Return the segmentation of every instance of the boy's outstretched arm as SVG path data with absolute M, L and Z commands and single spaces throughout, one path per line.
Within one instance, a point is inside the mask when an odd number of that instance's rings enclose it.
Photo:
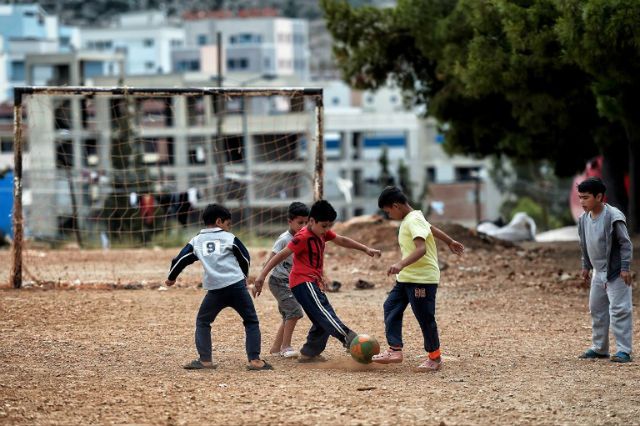
M 193 263 L 198 260 L 197 256 L 195 255 L 193 247 L 191 243 L 188 243 L 172 261 L 171 266 L 168 277 L 165 283 L 168 286 L 172 286 L 175 282 L 176 279 L 185 267 Z
M 464 251 L 464 245 L 461 243 L 453 239 L 449 236 L 443 231 L 436 227 L 431 224 L 431 230 L 435 238 L 437 238 L 445 243 L 454 254 L 461 255 Z
M 261 293 L 266 277 L 273 268 L 291 255 L 293 251 L 287 247 L 285 247 L 279 252 L 271 257 L 265 265 L 259 275 L 256 279 L 254 283 L 254 297 L 258 297 Z
M 371 248 L 365 245 L 350 238 L 339 235 L 336 235 L 336 237 L 330 241 L 334 243 L 339 246 L 352 249 L 358 250 L 363 252 L 372 257 L 381 257 L 381 250 Z

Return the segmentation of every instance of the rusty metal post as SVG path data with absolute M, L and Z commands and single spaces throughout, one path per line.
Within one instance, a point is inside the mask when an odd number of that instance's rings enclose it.
M 324 180 L 324 126 L 323 122 L 324 112 L 323 99 L 322 94 L 316 98 L 316 105 L 315 109 L 316 121 L 315 137 L 317 145 L 316 146 L 316 152 L 314 176 L 314 201 L 322 199 L 324 194 L 323 182 Z
M 12 287 L 16 289 L 22 287 L 22 257 L 24 226 L 23 220 L 22 199 L 22 116 L 23 109 L 22 100 L 22 92 L 17 89 L 14 92 L 14 150 L 13 203 L 12 221 L 13 229 L 13 237 L 11 249 L 12 259 L 11 270 L 9 280 Z

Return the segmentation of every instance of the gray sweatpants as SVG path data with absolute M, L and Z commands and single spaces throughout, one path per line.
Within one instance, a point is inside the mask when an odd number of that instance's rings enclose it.
M 592 349 L 599 354 L 609 354 L 609 328 L 611 328 L 616 341 L 616 350 L 630 354 L 632 351 L 632 293 L 631 286 L 626 285 L 620 277 L 607 283 L 606 272 L 598 272 L 594 270 L 591 283 L 589 303 L 592 320 Z

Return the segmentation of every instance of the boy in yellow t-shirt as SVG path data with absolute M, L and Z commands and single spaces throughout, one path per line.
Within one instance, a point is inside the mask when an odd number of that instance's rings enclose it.
M 402 325 L 403 313 L 409 303 L 421 328 L 424 340 L 424 348 L 428 354 L 427 359 L 416 368 L 421 371 L 438 371 L 442 365 L 439 339 L 435 315 L 436 295 L 440 277 L 434 236 L 446 243 L 452 252 L 459 255 L 463 253 L 464 246 L 450 237 L 445 233 L 427 222 L 422 212 L 411 207 L 405 194 L 398 187 L 386 187 L 378 198 L 378 205 L 391 219 L 402 220 L 399 230 L 398 239 L 401 250 L 402 260 L 390 266 L 387 274 L 396 274 L 396 284 L 389 294 L 384 304 L 385 331 L 389 349 L 382 353 L 373 357 L 373 361 L 381 364 L 400 363 L 403 359 Z

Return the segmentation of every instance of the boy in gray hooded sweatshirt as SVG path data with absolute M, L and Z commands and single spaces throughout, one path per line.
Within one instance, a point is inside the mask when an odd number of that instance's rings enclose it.
M 633 248 L 627 230 L 625 216 L 616 208 L 603 202 L 606 187 L 599 178 L 589 178 L 577 185 L 581 204 L 585 212 L 579 217 L 578 230 L 582 255 L 582 278 L 587 281 L 592 270 L 589 304 L 592 320 L 592 347 L 582 354 L 579 358 L 586 359 L 609 358 L 609 329 L 610 325 L 616 341 L 617 352 L 610 359 L 614 362 L 630 362 L 632 350 L 632 297 L 630 267 Z

